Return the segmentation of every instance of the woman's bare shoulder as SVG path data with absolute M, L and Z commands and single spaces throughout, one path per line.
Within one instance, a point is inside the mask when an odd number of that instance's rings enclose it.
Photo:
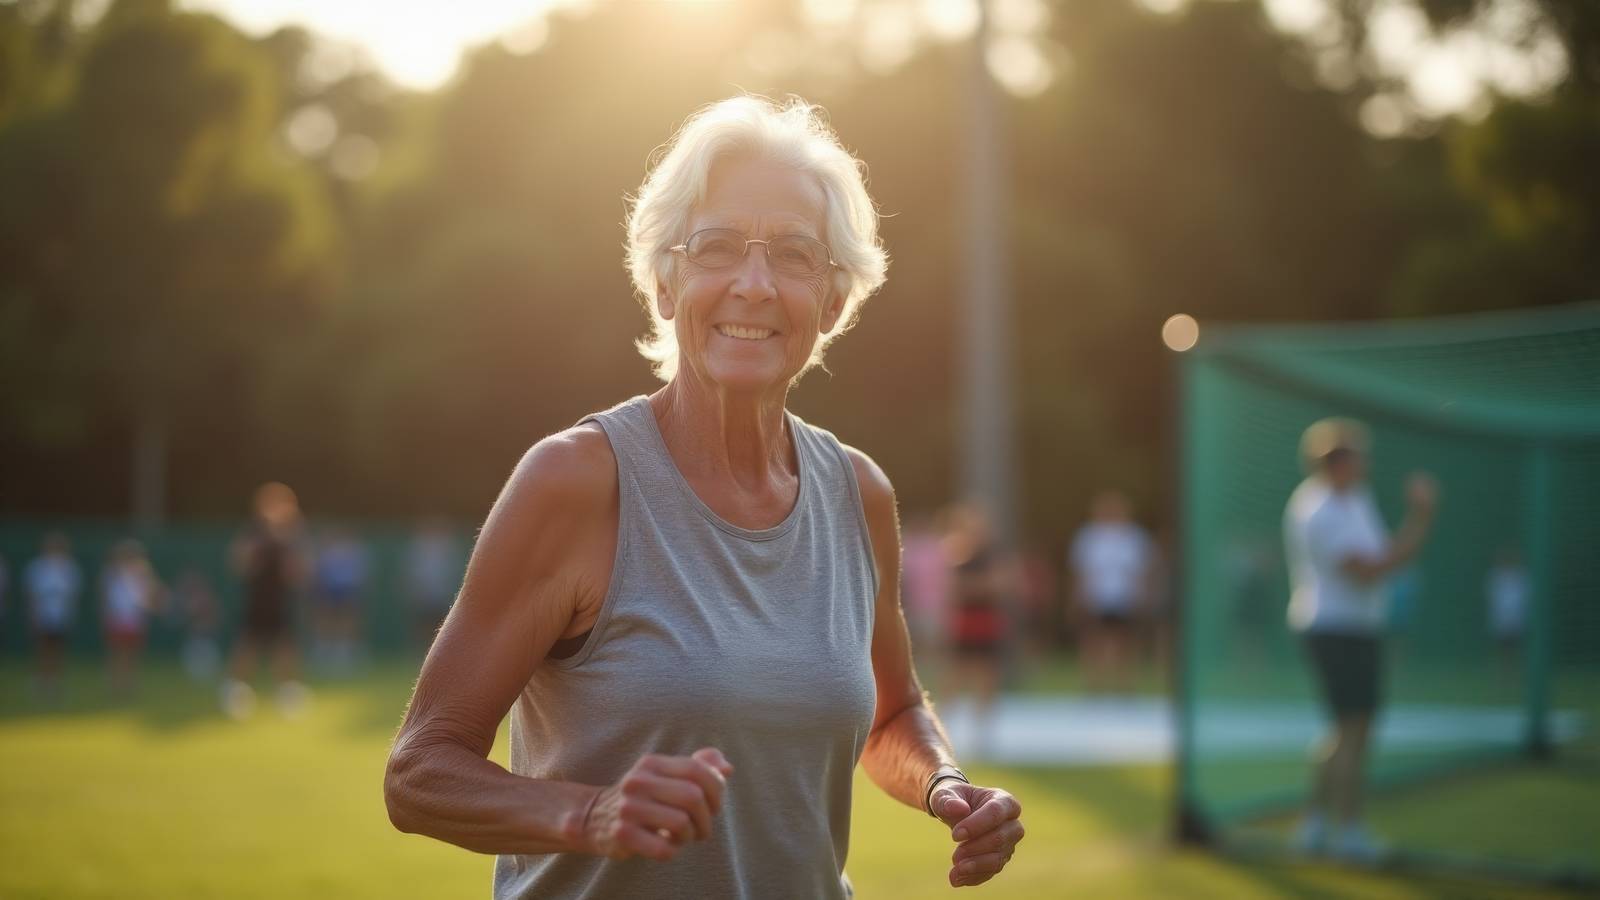
M 893 486 L 883 469 L 867 454 L 847 444 L 841 444 L 852 465 L 860 491 L 863 510 L 873 551 L 880 572 L 897 572 L 899 564 L 899 526 L 896 500 Z
M 600 426 L 584 423 L 546 437 L 526 451 L 503 488 L 481 532 L 468 573 L 469 588 L 475 574 L 481 573 L 498 583 L 502 578 L 546 577 L 579 563 L 577 550 L 612 528 L 618 504 L 618 483 L 615 456 Z
M 536 443 L 524 454 L 508 482 L 503 500 L 517 507 L 529 506 L 572 512 L 595 505 L 609 506 L 616 494 L 618 485 L 615 454 L 608 439 L 598 423 L 586 422 L 548 436 Z
M 894 489 L 886 473 L 868 454 L 850 445 L 840 443 L 851 463 L 862 494 L 862 500 L 870 519 L 874 512 L 893 514 L 895 506 Z

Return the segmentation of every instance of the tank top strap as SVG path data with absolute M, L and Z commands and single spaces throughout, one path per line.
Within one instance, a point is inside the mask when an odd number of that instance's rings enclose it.
M 666 456 L 648 397 L 640 394 L 605 411 L 586 416 L 580 423 L 593 421 L 605 431 L 616 459 L 618 476 L 621 526 L 620 539 L 626 543 L 633 528 L 643 524 L 643 519 L 655 520 L 665 527 L 680 527 L 692 524 L 691 510 L 685 508 L 679 497 L 686 488 L 679 485 L 680 477 L 670 458 Z
M 576 424 L 580 425 L 592 422 L 601 426 L 607 436 L 617 460 L 619 475 L 632 474 L 640 469 L 640 464 L 648 459 L 654 444 L 648 423 L 643 420 L 642 415 L 652 415 L 645 395 L 639 395 L 617 404 L 609 409 L 587 415 Z
M 829 430 L 810 424 L 789 412 L 789 420 L 794 433 L 797 452 L 804 455 L 803 465 L 812 475 L 821 503 L 839 518 L 838 526 L 847 533 L 854 531 L 854 543 L 868 562 L 871 574 L 872 596 L 876 596 L 880 578 L 868 528 L 861 490 L 854 466 L 843 443 Z

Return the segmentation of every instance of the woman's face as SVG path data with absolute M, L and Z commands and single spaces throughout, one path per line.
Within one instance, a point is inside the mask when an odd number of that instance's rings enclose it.
M 672 280 L 657 299 L 662 315 L 673 320 L 679 351 L 680 374 L 700 379 L 725 390 L 762 393 L 785 387 L 806 366 L 819 335 L 836 326 L 844 302 L 833 289 L 832 268 L 817 274 L 793 274 L 774 270 L 764 245 L 752 244 L 742 260 L 726 268 L 708 269 L 680 256 Z M 734 158 L 717 163 L 711 172 L 705 201 L 693 211 L 685 238 L 704 228 L 727 228 L 749 239 L 768 240 L 783 234 L 801 234 L 824 242 L 824 195 L 814 179 L 794 169 L 766 161 Z

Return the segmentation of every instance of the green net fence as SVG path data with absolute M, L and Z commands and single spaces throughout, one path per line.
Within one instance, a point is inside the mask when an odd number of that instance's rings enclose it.
M 1198 347 L 1183 356 L 1183 636 L 1179 677 L 1180 807 L 1187 822 L 1222 838 L 1284 839 L 1311 787 L 1311 750 L 1328 725 L 1304 650 L 1285 623 L 1288 583 L 1282 539 L 1285 502 L 1302 477 L 1297 442 L 1308 424 L 1330 415 L 1357 417 L 1373 431 L 1370 484 L 1390 529 L 1403 518 L 1403 479 L 1414 470 L 1430 470 L 1441 484 L 1441 504 L 1431 538 L 1419 560 L 1390 580 L 1384 701 L 1367 769 L 1375 823 L 1387 839 L 1408 852 L 1588 872 L 1600 864 L 1600 820 L 1594 811 L 1600 756 L 1600 303 L 1540 311 L 1363 325 L 1207 328 Z M 1514 556 L 1530 584 L 1520 639 L 1506 640 L 1492 629 L 1488 583 L 1496 563 Z M 1569 838 L 1519 845 L 1512 820 L 1570 816 Z M 1481 794 L 1479 808 L 1461 808 L 1472 824 L 1413 814 L 1421 807 L 1449 808 Z M 1494 778 L 1512 786 L 1489 791 Z

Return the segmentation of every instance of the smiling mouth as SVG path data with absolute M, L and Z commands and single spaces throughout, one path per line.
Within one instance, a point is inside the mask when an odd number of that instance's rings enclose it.
M 715 325 L 715 330 L 720 334 L 727 337 L 743 340 L 763 340 L 774 335 L 774 329 L 754 328 L 728 324 Z

